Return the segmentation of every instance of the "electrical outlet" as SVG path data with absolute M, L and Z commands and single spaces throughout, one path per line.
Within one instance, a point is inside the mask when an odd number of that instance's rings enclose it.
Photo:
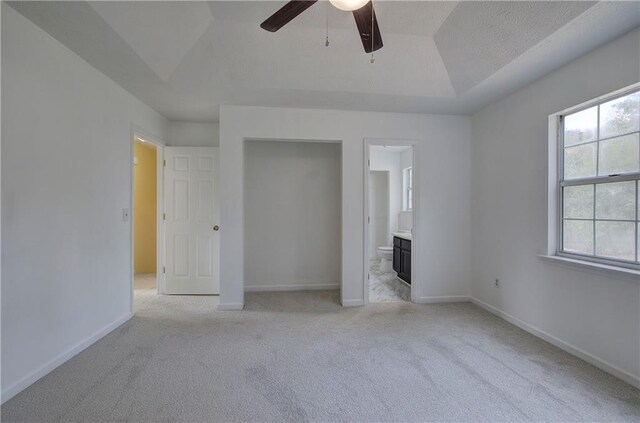
M 495 287 L 498 288 L 500 287 L 500 280 L 497 278 L 496 277 L 494 284 Z

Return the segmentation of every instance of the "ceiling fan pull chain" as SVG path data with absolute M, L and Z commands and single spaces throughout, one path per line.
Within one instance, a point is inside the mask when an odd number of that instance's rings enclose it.
M 326 5 L 326 36 L 325 47 L 328 47 L 329 45 L 329 3 L 327 0 Z
M 374 15 L 373 0 L 370 1 L 371 7 L 371 51 L 372 49 L 370 62 L 372 65 L 375 61 L 374 52 L 374 38 L 375 34 L 374 25 L 375 16 Z

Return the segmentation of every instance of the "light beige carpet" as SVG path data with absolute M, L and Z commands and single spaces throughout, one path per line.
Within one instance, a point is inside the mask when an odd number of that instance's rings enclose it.
M 400 302 L 345 309 L 338 306 L 336 291 L 247 294 L 245 312 L 213 312 L 217 297 L 157 297 L 151 288 L 138 293 L 137 314 L 133 319 L 2 406 L 2 421 L 142 421 L 404 421 L 508 422 L 529 421 L 640 421 L 640 391 L 470 304 L 422 305 Z

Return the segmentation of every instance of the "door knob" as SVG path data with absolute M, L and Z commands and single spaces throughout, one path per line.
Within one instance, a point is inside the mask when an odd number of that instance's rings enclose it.
M 214 231 L 218 231 L 219 230 L 219 226 L 218 225 L 214 225 L 213 228 Z

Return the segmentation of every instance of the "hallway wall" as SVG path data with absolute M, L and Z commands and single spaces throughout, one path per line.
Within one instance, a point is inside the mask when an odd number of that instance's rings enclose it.
M 157 150 L 152 146 L 134 142 L 134 156 L 136 160 L 134 168 L 134 274 L 147 274 L 156 273 L 157 265 L 157 167 Z
M 167 128 L 167 138 L 166 142 L 168 146 L 219 146 L 219 123 L 192 122 L 174 121 L 168 121 Z

